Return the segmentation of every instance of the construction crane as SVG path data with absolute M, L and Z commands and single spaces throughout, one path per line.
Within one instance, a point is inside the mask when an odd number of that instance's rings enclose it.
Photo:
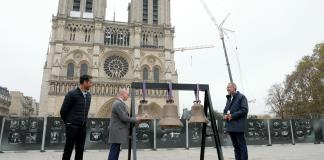
M 208 7 L 204 0 L 200 0 L 205 10 L 215 26 L 216 26 L 219 32 L 223 47 L 226 60 L 226 62 L 228 70 L 230 81 L 232 84 L 233 82 L 233 80 L 231 72 L 230 65 L 227 54 L 226 46 L 225 44 L 224 35 L 227 35 L 226 31 L 233 32 L 235 32 L 234 31 L 224 28 L 223 27 L 224 24 L 228 17 L 229 17 L 230 13 L 226 16 L 224 20 L 219 24 L 217 22 L 215 18 Z
M 177 52 L 181 51 L 182 52 L 190 50 L 196 50 L 200 49 L 213 48 L 216 46 L 212 45 L 200 45 L 198 46 L 194 46 L 186 47 L 176 48 L 175 47 L 174 52 Z M 192 64 L 192 54 L 191 56 L 191 66 Z
M 175 52 L 179 51 L 183 52 L 184 51 L 191 50 L 204 49 L 209 48 L 213 48 L 216 46 L 212 45 L 201 45 L 199 46 L 193 46 L 187 47 L 175 48 L 174 50 Z

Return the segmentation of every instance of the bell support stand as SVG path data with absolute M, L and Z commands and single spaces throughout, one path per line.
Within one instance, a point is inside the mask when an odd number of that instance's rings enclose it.
M 211 124 L 213 132 L 213 135 L 206 135 L 206 131 L 207 125 L 206 123 L 203 124 L 202 133 L 201 149 L 200 156 L 200 160 L 204 160 L 205 152 L 205 146 L 206 136 L 210 136 L 214 137 L 214 140 L 216 147 L 218 158 L 218 160 L 224 160 L 222 151 L 218 129 L 216 123 L 214 112 L 210 95 L 209 86 L 209 85 L 200 84 L 198 89 L 201 91 L 205 92 L 204 107 L 204 112 L 207 117 L 207 115 L 208 111 L 209 112 Z M 133 160 L 137 160 L 136 151 L 136 134 L 132 134 L 136 132 L 136 128 L 132 127 L 130 132 L 132 137 L 129 141 L 128 156 L 128 160 L 131 160 L 131 145 L 133 149 Z M 144 83 L 138 82 L 133 82 L 131 85 L 131 116 L 134 117 L 135 115 L 135 90 L 140 89 L 142 88 L 143 84 Z M 193 91 L 197 90 L 197 84 L 182 84 L 172 83 L 172 89 L 174 90 Z M 146 89 L 168 90 L 169 88 L 169 84 L 167 83 L 146 83 Z

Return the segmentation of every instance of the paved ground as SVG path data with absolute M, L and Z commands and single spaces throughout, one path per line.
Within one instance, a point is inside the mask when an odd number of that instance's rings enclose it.
M 316 160 L 324 160 L 324 144 L 298 144 L 294 145 L 284 145 L 262 146 L 248 146 L 250 160 Z M 177 149 L 168 150 L 166 149 L 158 149 L 157 151 L 147 150 L 137 150 L 137 159 L 140 160 L 199 160 L 200 149 L 196 148 L 189 149 L 191 150 Z M 38 151 L 26 151 L 22 152 L 6 152 L 0 154 L 0 160 L 61 160 L 62 151 L 48 151 L 41 153 Z M 107 160 L 108 151 L 104 150 L 90 150 L 85 152 L 84 156 L 84 160 Z M 217 160 L 217 153 L 215 148 L 206 148 L 205 160 Z M 223 153 L 226 160 L 232 160 L 234 159 L 232 147 L 223 147 Z M 120 160 L 127 160 L 127 150 L 123 150 L 120 156 Z

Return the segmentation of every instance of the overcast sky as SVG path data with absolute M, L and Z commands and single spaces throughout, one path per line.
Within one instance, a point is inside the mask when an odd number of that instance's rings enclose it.
M 234 81 L 238 86 L 238 90 L 243 92 L 249 100 L 255 99 L 256 103 L 249 103 L 250 114 L 267 114 L 270 108 L 264 105 L 268 90 L 272 84 L 282 82 L 287 74 L 293 71 L 297 62 L 303 56 L 311 54 L 315 44 L 324 42 L 324 9 L 324 0 L 205 0 L 219 23 L 230 11 L 231 15 L 224 26 L 237 32 L 229 33 L 226 42 Z M 51 17 L 57 12 L 58 0 L 23 0 L 19 1 L 3 1 L 0 6 L 0 36 L 1 57 L 0 70 L 0 86 L 6 87 L 10 90 L 18 90 L 29 96 L 39 99 L 43 68 L 45 61 L 51 27 Z M 205 11 L 199 0 L 171 0 L 172 14 L 172 24 L 176 30 L 174 44 L 175 48 L 208 44 L 215 44 L 216 48 L 181 52 L 176 53 L 175 58 L 180 83 L 201 83 L 210 85 L 213 104 L 215 109 L 222 111 L 225 103 L 226 85 L 229 79 L 224 56 L 218 32 Z M 127 5 L 130 0 L 107 0 L 107 19 L 112 19 L 114 10 L 116 10 L 116 21 L 127 21 Z M 180 92 L 180 107 L 190 108 L 194 97 L 192 92 Z

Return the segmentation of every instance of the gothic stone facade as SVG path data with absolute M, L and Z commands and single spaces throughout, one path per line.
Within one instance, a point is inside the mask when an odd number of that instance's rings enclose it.
M 123 22 L 109 21 L 105 20 L 107 0 L 59 0 L 58 13 L 52 19 L 52 28 L 46 62 L 44 67 L 40 101 L 40 115 L 59 116 L 59 111 L 65 94 L 70 90 L 78 86 L 79 75 L 88 74 L 93 76 L 94 85 L 91 90 L 92 100 L 89 116 L 106 118 L 110 115 L 112 103 L 120 89 L 129 89 L 132 81 L 142 82 L 145 78 L 148 82 L 171 82 L 176 83 L 178 78 L 175 68 L 173 45 L 174 30 L 170 23 L 170 0 L 131 0 L 128 7 L 128 22 Z M 157 110 L 161 111 L 162 107 L 165 103 L 166 91 L 158 90 L 148 90 L 148 98 L 149 102 Z M 136 90 L 136 103 L 138 104 L 141 97 L 141 90 Z M 175 103 L 178 104 L 178 92 L 173 92 Z M 130 105 L 130 98 L 127 103 Z

